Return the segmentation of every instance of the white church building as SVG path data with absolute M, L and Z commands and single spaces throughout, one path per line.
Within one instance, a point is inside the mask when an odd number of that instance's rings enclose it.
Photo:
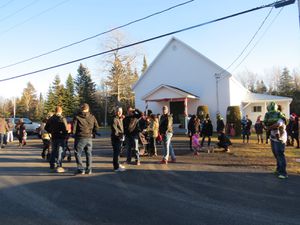
M 135 95 L 135 107 L 141 110 L 151 109 L 154 114 L 162 113 L 162 105 L 168 105 L 174 119 L 174 124 L 179 123 L 179 118 L 186 117 L 190 114 L 196 114 L 198 105 L 208 105 L 210 116 L 214 125 L 216 124 L 216 114 L 219 112 L 226 121 L 226 112 L 228 106 L 239 106 L 243 115 L 248 115 L 251 120 L 255 123 L 257 116 L 265 114 L 268 103 L 273 101 L 280 105 L 283 113 L 290 115 L 289 106 L 292 100 L 291 98 L 261 94 L 252 93 L 243 86 L 229 73 L 209 59 L 178 39 L 173 37 L 161 51 L 133 87 Z

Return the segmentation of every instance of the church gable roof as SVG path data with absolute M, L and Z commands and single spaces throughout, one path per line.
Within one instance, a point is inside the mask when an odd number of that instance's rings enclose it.
M 142 100 L 147 101 L 159 101 L 169 99 L 178 99 L 187 98 L 196 99 L 200 98 L 198 96 L 186 91 L 176 87 L 169 85 L 168 85 L 163 84 L 159 86 L 152 90 L 148 93 L 142 97 Z
M 231 74 L 215 63 L 211 60 L 206 57 L 191 47 L 178 39 L 174 37 L 172 37 L 169 41 L 159 53 L 144 73 L 139 79 L 133 86 L 133 91 L 140 83 L 145 77 L 149 76 L 149 72 L 151 75 L 151 72 L 152 68 L 156 65 L 164 53 L 170 48 L 171 48 L 174 43 L 180 48 L 184 48 L 185 49 L 189 52 L 192 57 L 197 57 L 200 59 L 198 60 L 204 61 L 208 64 L 215 68 L 216 72 L 217 73 L 222 71 L 223 77 L 229 76 L 230 78 Z

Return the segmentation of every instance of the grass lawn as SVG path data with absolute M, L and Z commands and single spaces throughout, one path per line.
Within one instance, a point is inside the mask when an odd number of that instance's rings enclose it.
M 242 142 L 242 138 L 232 138 L 231 140 L 233 145 L 230 148 L 230 153 L 224 154 L 219 154 L 221 149 L 216 149 L 214 154 L 209 154 L 205 153 L 200 155 L 200 162 L 210 165 L 217 165 L 229 167 L 246 168 L 244 167 L 254 168 L 272 171 L 276 168 L 276 162 L 274 157 L 272 153 L 270 144 L 257 144 L 256 135 L 252 135 L 248 144 Z M 300 174 L 300 149 L 293 147 L 288 146 L 285 153 L 287 161 L 287 167 L 288 173 L 295 174 Z M 174 136 L 174 142 L 180 141 L 180 142 L 184 141 L 188 144 L 188 136 Z M 215 135 L 212 139 L 212 143 L 214 144 L 218 142 L 217 138 Z

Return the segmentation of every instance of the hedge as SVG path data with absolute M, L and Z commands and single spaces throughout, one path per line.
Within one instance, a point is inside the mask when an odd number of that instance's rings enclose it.
M 229 106 L 227 107 L 226 118 L 226 123 L 229 124 L 233 124 L 235 129 L 235 134 L 236 136 L 240 136 L 241 134 L 241 114 L 240 107 L 238 106 Z

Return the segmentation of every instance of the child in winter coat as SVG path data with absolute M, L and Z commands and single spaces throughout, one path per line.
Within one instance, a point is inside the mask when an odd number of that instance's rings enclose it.
M 193 134 L 192 139 L 192 147 L 194 151 L 194 155 L 199 155 L 199 153 L 201 146 L 199 141 L 199 137 L 200 137 L 198 132 L 194 133 L 196 134 Z

